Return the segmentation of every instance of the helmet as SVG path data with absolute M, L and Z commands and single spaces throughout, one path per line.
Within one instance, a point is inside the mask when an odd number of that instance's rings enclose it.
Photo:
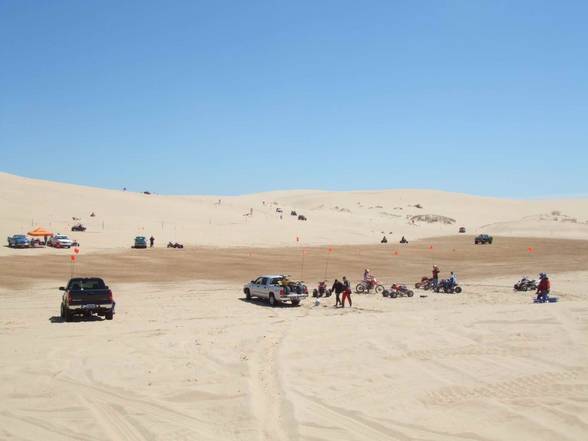
M 370 270 L 369 269 L 365 269 L 366 272 L 370 272 Z
M 547 277 L 547 274 L 543 272 L 541 272 L 540 274 L 539 272 L 539 277 L 542 279 Z

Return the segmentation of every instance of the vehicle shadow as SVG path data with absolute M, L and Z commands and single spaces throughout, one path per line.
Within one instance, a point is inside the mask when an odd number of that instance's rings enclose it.
M 106 319 L 104 318 L 99 316 L 93 315 L 86 317 L 82 315 L 76 315 L 71 318 L 71 322 L 98 322 L 103 321 Z M 65 320 L 60 316 L 51 316 L 49 319 L 50 323 L 65 323 Z
M 253 298 L 249 300 L 244 297 L 240 298 L 239 299 L 239 300 L 245 303 L 253 304 L 258 306 L 270 308 L 295 308 L 300 307 L 300 303 L 299 305 L 293 305 L 290 303 L 279 303 L 275 306 L 271 306 L 268 301 L 261 299 Z

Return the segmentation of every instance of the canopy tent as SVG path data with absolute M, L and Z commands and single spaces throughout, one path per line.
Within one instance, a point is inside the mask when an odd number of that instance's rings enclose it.
M 38 227 L 33 230 L 26 233 L 30 236 L 37 237 L 42 237 L 53 236 L 53 233 L 41 227 Z

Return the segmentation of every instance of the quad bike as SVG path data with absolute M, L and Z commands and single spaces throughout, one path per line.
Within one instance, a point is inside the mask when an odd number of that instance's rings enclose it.
M 390 289 L 391 290 L 384 290 L 382 294 L 383 294 L 384 297 L 396 298 L 400 296 L 414 297 L 414 291 L 410 290 L 405 286 L 407 285 L 393 284 Z
M 71 231 L 78 231 L 82 232 L 86 231 L 87 228 L 81 224 L 76 224 L 71 227 Z
M 356 285 L 356 293 L 360 294 L 363 293 L 369 293 L 372 289 L 379 294 L 384 292 L 384 287 L 376 278 L 366 281 L 362 281 Z
M 418 289 L 430 290 L 433 286 L 433 279 L 425 276 L 423 276 L 420 282 L 416 282 L 415 284 L 415 288 Z
M 452 283 L 449 279 L 442 279 L 434 289 L 434 291 L 438 293 L 442 292 L 450 294 L 458 293 L 458 294 L 462 292 L 462 288 L 456 284 Z
M 177 243 L 178 242 L 172 243 L 174 242 L 168 242 L 167 247 L 168 248 L 180 248 L 180 249 L 184 248 L 183 244 Z
M 532 291 L 537 289 L 537 284 L 536 280 L 530 280 L 525 277 L 523 277 L 519 282 L 515 283 L 513 289 L 516 291 Z
M 317 289 L 316 287 L 313 291 L 313 297 L 319 298 L 320 297 L 327 297 L 331 296 L 331 289 L 328 288 L 327 285 L 326 281 L 320 281 Z

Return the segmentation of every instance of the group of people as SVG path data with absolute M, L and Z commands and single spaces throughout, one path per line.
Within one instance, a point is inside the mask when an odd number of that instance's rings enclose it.
M 432 274 L 432 282 L 433 288 L 436 288 L 439 284 L 439 278 L 440 270 L 438 266 L 437 265 L 433 265 Z M 450 287 L 454 287 L 458 284 L 456 275 L 452 270 L 450 273 L 450 277 L 446 280 L 446 284 Z
M 343 276 L 341 282 L 336 278 L 332 287 L 332 292 L 334 292 L 336 297 L 336 302 L 335 307 L 345 308 L 345 300 L 347 300 L 349 304 L 349 307 L 352 307 L 351 294 L 351 285 L 346 276 Z

